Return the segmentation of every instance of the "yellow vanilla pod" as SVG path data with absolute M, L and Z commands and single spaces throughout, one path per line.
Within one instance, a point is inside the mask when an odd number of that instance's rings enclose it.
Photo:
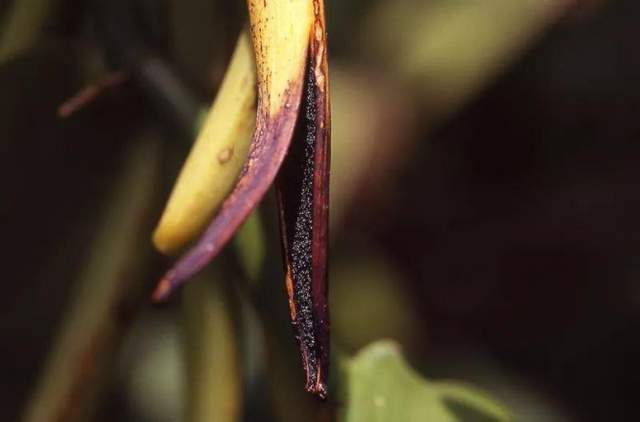
M 283 110 L 291 107 L 290 103 L 295 97 L 295 91 L 302 88 L 304 72 L 307 62 L 307 53 L 309 45 L 312 26 L 315 18 L 314 9 L 314 2 L 310 0 L 274 0 L 264 1 L 248 0 L 248 7 L 259 79 L 260 101 L 260 109 L 272 118 L 278 117 L 283 114 Z
M 324 57 L 324 33 L 322 0 L 248 0 L 249 19 L 256 65 L 258 86 L 258 98 L 255 116 L 255 127 L 246 158 L 232 191 L 225 189 L 224 201 L 220 204 L 217 200 L 211 209 L 218 209 L 212 217 L 206 230 L 195 243 L 160 281 L 153 294 L 153 300 L 157 302 L 165 300 L 172 291 L 210 262 L 227 244 L 238 229 L 260 202 L 274 181 L 289 150 L 301 106 L 301 100 L 306 86 L 322 84 L 321 93 L 317 95 L 321 105 L 315 104 L 315 95 L 309 95 L 314 104 L 305 106 L 305 115 L 327 116 L 324 104 L 328 104 L 326 71 L 323 72 Z M 203 227 L 198 223 L 197 230 L 187 229 L 182 222 L 172 225 L 171 233 L 182 241 L 168 244 L 183 244 Z M 187 192 L 177 200 L 177 204 L 192 202 L 197 204 L 210 202 L 198 196 L 202 192 Z M 215 155 L 207 151 L 197 151 L 192 152 L 193 160 L 209 162 Z M 309 77 L 308 83 L 306 72 L 311 53 L 315 51 L 312 70 L 315 78 Z M 324 121 L 318 124 L 317 134 L 326 134 L 329 127 Z M 182 220 L 194 219 L 191 207 L 184 207 L 187 212 Z M 158 242 L 160 236 L 156 235 L 156 243 L 162 250 L 172 251 L 166 247 L 167 242 Z M 193 180 L 201 186 L 210 186 L 201 180 Z M 240 113 L 227 111 L 227 116 L 236 116 Z M 316 107 L 317 114 L 311 113 L 307 108 Z M 216 180 L 213 185 L 218 190 L 220 181 Z M 321 152 L 326 152 L 322 143 Z
M 253 153 L 248 157 L 246 173 L 252 173 L 256 160 L 255 156 L 265 149 L 271 138 L 290 138 L 295 121 L 302 91 L 311 32 L 315 17 L 313 1 L 287 0 L 249 1 L 249 13 L 253 43 L 253 51 L 247 35 L 242 34 L 219 93 L 202 130 L 182 170 L 154 236 L 154 244 L 161 252 L 169 254 L 176 252 L 200 234 L 236 185 L 253 137 Z M 274 159 L 264 164 L 268 167 L 269 179 L 273 179 L 288 146 L 288 142 L 282 142 L 268 152 Z M 256 117 L 256 80 L 258 84 L 259 103 Z
M 166 300 L 172 292 L 216 257 L 259 203 L 278 175 L 277 192 L 283 252 L 286 270 L 285 283 L 289 298 L 290 314 L 306 377 L 306 390 L 324 400 L 327 396 L 327 383 L 329 372 L 329 320 L 327 299 L 328 217 L 330 129 L 329 88 L 324 0 L 247 0 L 258 79 L 258 99 L 255 128 L 247 157 L 237 182 L 200 238 L 160 280 L 151 297 L 156 303 Z
M 224 200 L 233 189 L 243 165 L 250 145 L 255 124 L 256 106 L 256 82 L 257 78 L 251 42 L 247 33 L 243 31 L 239 39 L 229 67 L 218 94 L 203 125 L 202 129 L 182 169 L 161 219 L 153 235 L 154 244 L 161 252 L 169 254 L 176 252 L 200 234 Z

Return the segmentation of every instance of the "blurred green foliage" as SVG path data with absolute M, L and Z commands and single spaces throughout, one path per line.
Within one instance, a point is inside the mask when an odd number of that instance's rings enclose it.
M 416 422 L 430 421 L 445 422 L 506 422 L 514 420 L 509 411 L 492 398 L 475 388 L 447 382 L 433 382 L 423 379 L 409 367 L 395 343 L 382 341 L 368 346 L 344 364 L 344 379 L 347 401 L 343 411 L 345 422 L 388 422 L 393 421 Z

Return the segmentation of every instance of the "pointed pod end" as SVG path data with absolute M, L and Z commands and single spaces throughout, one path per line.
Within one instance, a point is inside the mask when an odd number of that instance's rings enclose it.
M 167 276 L 166 276 L 160 280 L 152 294 L 151 299 L 153 303 L 158 304 L 164 303 L 168 298 L 172 292 L 173 288 L 171 279 Z
M 319 400 L 323 401 L 323 402 L 327 400 L 327 388 L 326 384 L 322 383 L 319 383 L 315 385 L 310 387 L 307 387 L 307 392 L 312 394 L 316 396 Z
M 327 398 L 327 385 L 325 381 L 326 376 L 323 373 L 321 364 L 317 366 L 315 373 L 309 373 L 310 366 L 306 365 L 304 366 L 307 371 L 307 378 L 306 391 L 311 394 L 315 395 L 318 399 L 324 402 Z

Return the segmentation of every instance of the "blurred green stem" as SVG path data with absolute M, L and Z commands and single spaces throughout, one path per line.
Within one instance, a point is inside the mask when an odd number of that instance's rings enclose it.
M 237 343 L 240 336 L 238 332 L 237 304 L 232 287 L 223 273 L 215 265 L 213 270 L 206 271 L 186 286 L 182 298 L 186 338 L 185 351 L 187 374 L 186 422 L 206 422 L 210 421 L 227 422 L 238 421 L 241 415 L 242 377 L 240 363 L 240 349 Z
M 424 1 L 404 0 L 378 2 L 368 19 L 363 38 L 368 45 L 367 52 L 374 52 L 375 62 L 381 62 L 392 69 L 408 87 L 409 92 L 417 94 L 429 114 L 429 120 L 441 120 L 454 113 L 466 104 L 484 87 L 516 60 L 552 25 L 570 9 L 575 2 L 567 1 L 523 0 L 469 0 L 461 1 L 439 0 Z
M 101 220 L 102 226 L 97 234 L 88 263 L 81 274 L 67 314 L 63 322 L 43 373 L 29 402 L 22 420 L 26 422 L 46 422 L 59 421 L 70 422 L 89 418 L 109 377 L 109 368 L 119 343 L 130 324 L 131 319 L 143 293 L 143 270 L 151 251 L 148 242 L 150 228 L 145 226 L 153 202 L 156 183 L 160 166 L 160 150 L 157 138 L 152 136 L 138 141 L 128 152 L 123 174 L 106 203 L 104 215 Z
M 0 63 L 4 62 L 14 57 L 27 49 L 35 43 L 45 30 L 50 21 L 51 13 L 57 9 L 60 0 L 14 0 L 6 14 L 2 25 L 0 28 Z

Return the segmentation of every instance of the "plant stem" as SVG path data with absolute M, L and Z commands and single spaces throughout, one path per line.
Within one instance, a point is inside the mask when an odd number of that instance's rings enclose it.
M 186 422 L 206 422 L 210 421 L 227 422 L 237 422 L 241 414 L 242 379 L 240 365 L 238 338 L 237 302 L 234 297 L 233 290 L 223 273 L 215 270 L 203 273 L 185 287 L 182 298 L 186 338 L 187 395 Z
M 35 43 L 44 31 L 52 13 L 58 6 L 59 1 L 51 0 L 15 0 L 7 12 L 2 26 L 0 29 L 0 63 L 4 62 L 21 53 Z
M 146 226 L 147 216 L 154 198 L 154 185 L 157 179 L 160 161 L 159 144 L 155 138 L 143 139 L 130 149 L 124 171 L 113 194 L 106 201 L 102 227 L 97 234 L 89 261 L 82 272 L 66 318 L 63 322 L 45 368 L 22 418 L 23 422 L 46 422 L 61 421 L 70 422 L 86 418 L 90 415 L 109 376 L 109 368 L 121 339 L 128 328 L 143 292 L 142 273 L 143 265 L 150 256 L 151 249 L 148 245 L 149 231 Z

